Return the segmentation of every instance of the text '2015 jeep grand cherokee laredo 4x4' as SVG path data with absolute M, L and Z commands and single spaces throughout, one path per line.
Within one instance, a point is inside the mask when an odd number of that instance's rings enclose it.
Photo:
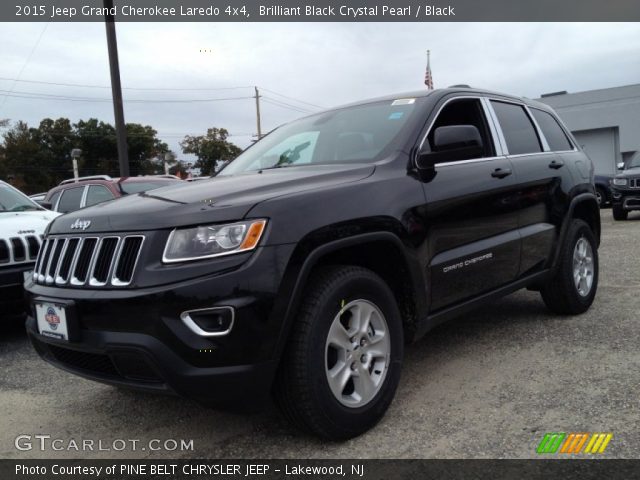
M 392 401 L 400 376 L 404 342 L 418 338 L 437 323 L 522 287 L 539 290 L 549 309 L 560 314 L 578 314 L 590 308 L 598 281 L 599 210 L 594 192 L 592 165 L 552 111 L 545 105 L 496 93 L 461 88 L 411 94 L 368 101 L 316 114 L 280 127 L 243 153 L 212 180 L 159 189 L 91 207 L 53 221 L 28 290 L 33 310 L 26 327 L 36 349 L 48 361 L 71 372 L 111 384 L 172 392 L 210 404 L 263 402 L 269 390 L 292 422 L 325 438 L 348 438 L 366 431 L 381 418 Z

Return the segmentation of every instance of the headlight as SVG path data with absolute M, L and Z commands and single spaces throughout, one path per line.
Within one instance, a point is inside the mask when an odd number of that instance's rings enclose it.
M 251 220 L 249 221 L 223 225 L 209 225 L 183 229 L 175 229 L 170 235 L 164 250 L 163 259 L 164 263 L 172 263 L 220 256 L 252 250 L 257 246 L 266 225 L 266 220 Z
M 613 185 L 620 186 L 626 186 L 628 182 L 628 180 L 624 178 L 614 178 L 613 181 Z

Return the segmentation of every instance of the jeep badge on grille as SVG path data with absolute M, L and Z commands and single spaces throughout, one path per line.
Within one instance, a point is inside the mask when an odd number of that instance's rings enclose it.
M 84 231 L 85 230 L 90 226 L 91 222 L 90 220 L 86 220 L 76 219 L 76 221 L 70 225 L 71 230 L 72 229 L 80 229 Z

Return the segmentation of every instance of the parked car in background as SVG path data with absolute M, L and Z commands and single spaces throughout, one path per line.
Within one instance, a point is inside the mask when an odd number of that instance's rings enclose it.
M 45 230 L 50 221 L 60 215 L 43 208 L 18 190 L 4 182 L 0 180 L 0 317 L 4 318 L 22 315 L 25 310 L 23 284 L 26 276 L 33 270 Z
M 77 180 L 73 179 L 65 180 L 58 186 L 48 191 L 41 205 L 54 211 L 62 213 L 68 213 L 82 208 L 100 203 L 130 194 L 138 193 L 181 182 L 182 181 L 172 176 L 148 176 L 113 178 L 106 175 L 81 177 Z
M 640 151 L 630 159 L 626 165 L 623 163 L 618 164 L 618 169 L 623 170 L 612 179 L 612 212 L 615 220 L 626 220 L 628 216 L 628 212 L 634 210 L 640 210 Z
M 613 175 L 600 175 L 596 174 L 594 177 L 594 184 L 598 203 L 601 208 L 611 204 L 611 182 L 613 178 Z
M 29 198 L 36 202 L 44 201 L 44 200 L 46 196 L 47 192 L 40 192 L 42 193 L 32 194 L 34 195 L 29 195 Z

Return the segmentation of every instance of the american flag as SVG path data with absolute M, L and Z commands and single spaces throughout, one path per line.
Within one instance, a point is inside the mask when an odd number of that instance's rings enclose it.
M 427 54 L 427 65 L 425 74 L 425 78 L 424 82 L 427 87 L 428 90 L 433 90 L 434 88 L 433 79 L 430 66 L 430 52 L 428 49 Z

